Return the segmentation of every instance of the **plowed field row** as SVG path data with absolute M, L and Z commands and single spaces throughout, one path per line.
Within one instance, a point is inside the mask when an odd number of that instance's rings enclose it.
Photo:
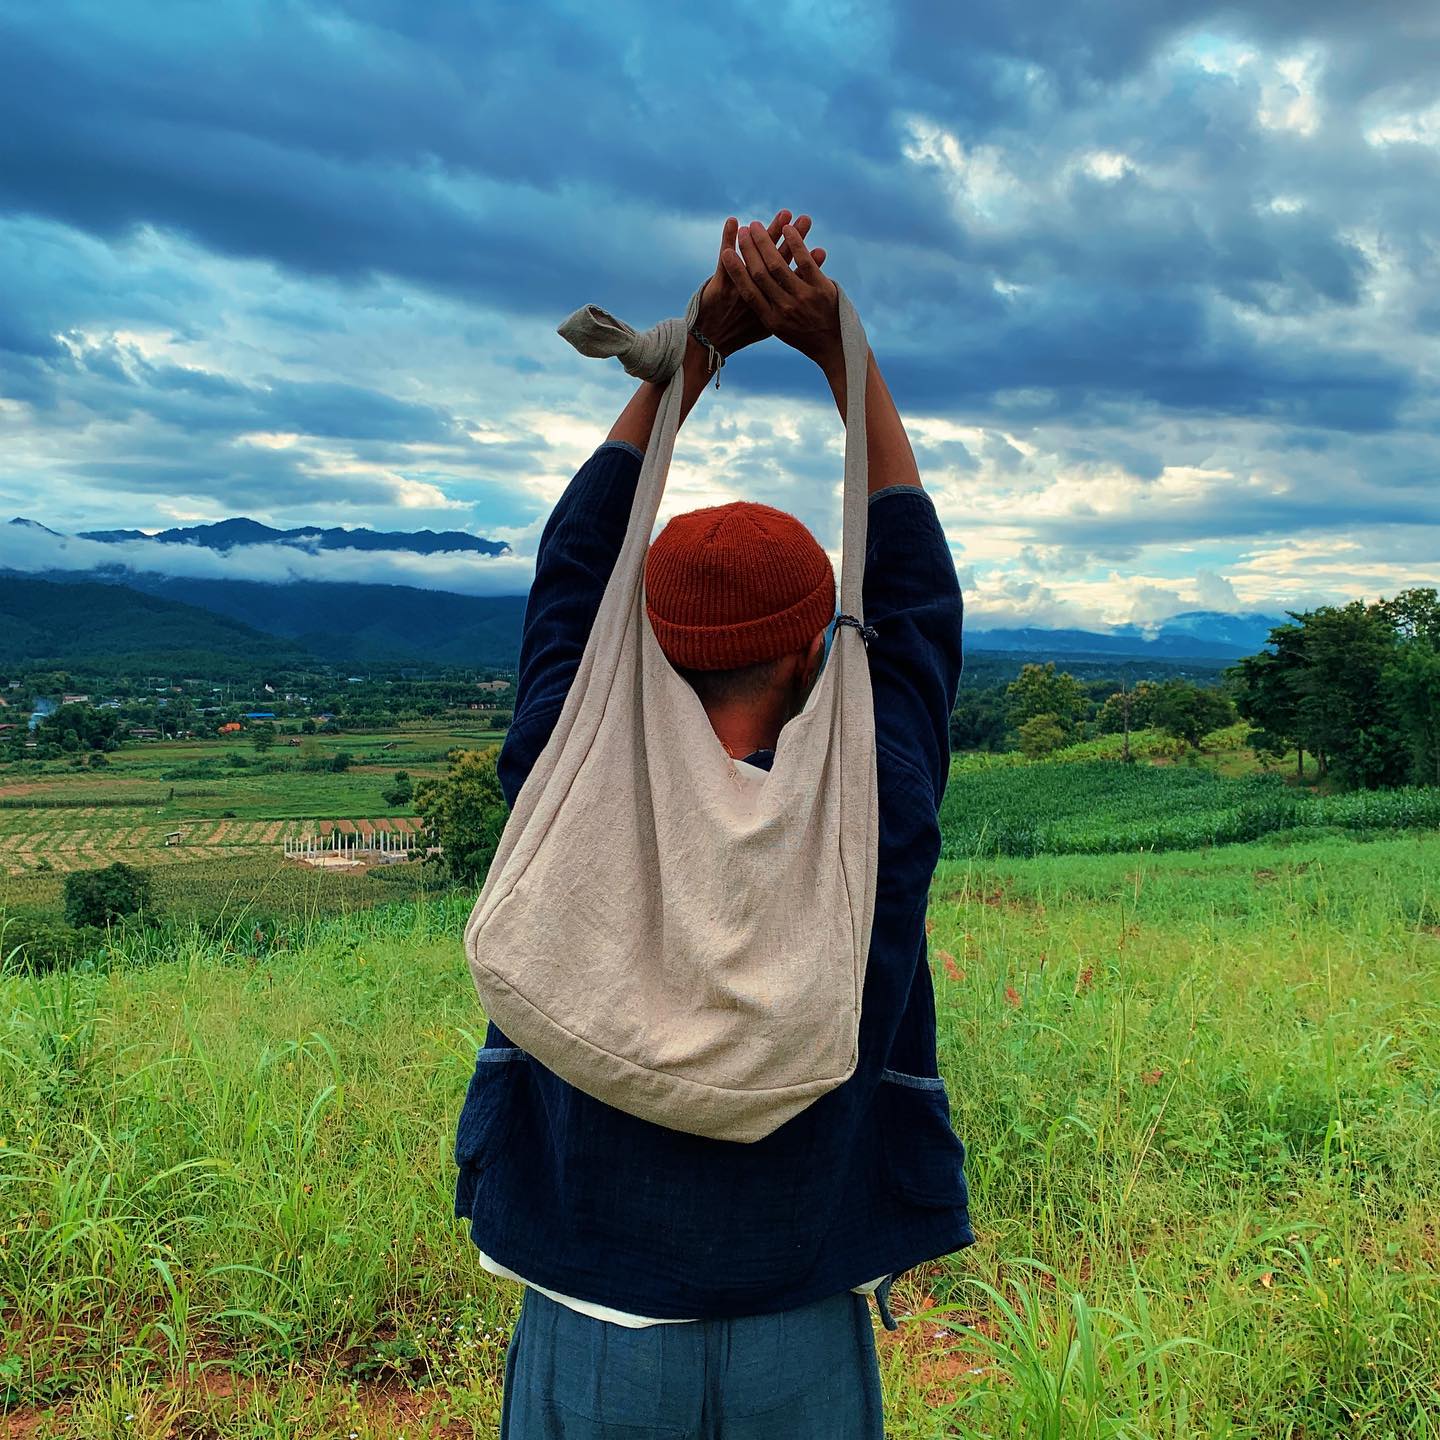
M 154 820 L 155 811 L 151 808 L 138 806 L 108 807 L 86 806 L 25 809 L 5 807 L 0 809 L 0 838 L 45 828 L 74 828 L 82 824 L 97 824 L 110 828 L 140 824 Z
M 355 820 L 205 820 L 178 824 L 136 823 L 143 812 L 128 812 L 125 823 L 115 823 L 116 811 L 100 811 L 98 815 L 113 823 L 74 824 L 77 819 L 97 818 L 94 812 L 65 811 L 66 826 L 36 827 L 34 814 L 25 816 L 27 828 L 0 828 L 0 870 L 10 874 L 23 874 L 40 868 L 43 862 L 56 871 L 97 868 L 118 860 L 147 865 L 182 863 L 231 856 L 240 851 L 265 852 L 273 847 L 277 852 L 284 840 L 328 837 L 333 833 L 368 836 L 385 831 L 398 834 L 417 830 L 419 823 L 413 816 Z M 180 843 L 166 845 L 166 836 L 180 831 Z

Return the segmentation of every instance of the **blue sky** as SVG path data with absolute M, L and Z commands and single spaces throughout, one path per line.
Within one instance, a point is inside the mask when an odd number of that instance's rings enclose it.
M 166 566 L 200 572 L 373 578 L 482 592 L 523 590 L 546 510 L 632 389 L 617 365 L 580 360 L 554 333 L 564 314 L 592 300 L 642 326 L 679 311 L 713 264 L 722 220 L 805 210 L 867 326 L 951 538 L 973 625 L 1148 623 L 1185 608 L 1266 609 L 1384 593 L 1440 578 L 1440 7 L 1340 0 L 919 3 L 552 4 L 22 3 L 0 0 L 0 508 L 61 530 L 188 523 L 243 514 L 275 524 L 461 529 L 510 541 L 511 558 L 173 555 Z M 818 372 L 774 341 L 737 355 L 682 432 L 666 512 L 742 497 L 789 507 L 835 545 L 842 430 Z M 8 530 L 0 564 L 87 566 L 96 556 Z

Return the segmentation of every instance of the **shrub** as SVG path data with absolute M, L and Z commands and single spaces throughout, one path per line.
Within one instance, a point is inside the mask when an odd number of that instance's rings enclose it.
M 1047 755 L 1063 746 L 1067 738 L 1067 733 L 1059 717 L 1051 713 L 1044 713 L 1032 717 L 1020 725 L 1018 733 L 1021 751 L 1026 757 L 1035 758 Z
M 496 771 L 499 748 L 493 746 L 481 751 L 452 750 L 449 771 L 441 778 L 423 780 L 416 789 L 414 801 L 430 840 L 440 844 L 446 869 L 458 881 L 472 884 L 482 880 L 494 855 L 507 818 L 507 809 Z
M 413 801 L 414 787 L 410 776 L 407 771 L 400 770 L 395 772 L 392 784 L 382 791 L 382 800 L 391 807 L 407 806 Z
M 42 972 L 57 968 L 67 968 L 80 962 L 93 940 L 93 932 L 77 930 L 52 916 L 23 913 L 0 916 L 0 968 Z
M 150 875 L 120 861 L 98 870 L 75 872 L 66 876 L 64 882 L 64 912 L 66 923 L 76 927 L 91 926 L 102 927 L 114 921 L 150 908 L 152 901 Z

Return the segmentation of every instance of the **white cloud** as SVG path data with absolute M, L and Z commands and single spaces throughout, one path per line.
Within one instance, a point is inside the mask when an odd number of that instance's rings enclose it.
M 954 134 L 933 121 L 921 116 L 910 116 L 904 122 L 909 138 L 902 146 L 902 155 L 913 163 L 931 167 L 939 171 L 961 218 L 995 222 L 1003 220 L 1023 199 L 1019 180 L 1011 170 L 1004 152 L 996 145 L 984 144 L 967 146 Z
M 1323 55 L 1316 47 L 1285 57 L 1273 63 L 1271 77 L 1263 84 L 1257 118 L 1260 124 L 1267 129 L 1289 131 L 1304 137 L 1313 136 L 1320 123 L 1316 92 L 1316 84 L 1323 65 Z
M 1371 125 L 1365 132 L 1365 138 L 1371 145 L 1380 147 L 1398 144 L 1413 144 L 1440 146 L 1440 102 L 1426 109 L 1391 115 Z
M 221 579 L 268 582 L 319 581 L 404 585 L 471 595 L 522 594 L 534 576 L 533 556 L 485 556 L 463 551 L 424 555 L 398 551 L 327 550 L 312 553 L 283 544 L 242 546 L 221 553 L 196 545 L 130 541 L 111 543 L 48 535 L 30 526 L 0 525 L 0 568 L 28 571 L 56 570 L 76 573 L 115 565 L 138 572 L 196 579 Z
M 1090 153 L 1084 157 L 1083 166 L 1090 175 L 1097 179 L 1108 182 L 1117 181 L 1137 169 L 1130 157 L 1122 152 L 1106 150 L 1098 150 Z

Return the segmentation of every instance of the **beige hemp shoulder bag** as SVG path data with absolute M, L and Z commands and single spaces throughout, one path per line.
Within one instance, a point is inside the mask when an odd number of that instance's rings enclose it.
M 758 1141 L 853 1074 L 875 892 L 877 831 L 875 731 L 861 602 L 868 496 L 864 410 L 869 344 L 844 290 L 837 295 L 848 382 L 840 609 L 858 623 L 838 624 L 828 659 L 802 713 L 784 726 L 769 774 L 744 773 L 726 754 L 694 693 L 665 660 L 644 608 L 643 566 L 679 428 L 685 336 L 698 315 L 700 290 L 691 298 L 685 320 L 670 318 L 641 335 L 596 306 L 582 307 L 558 328 L 586 356 L 615 357 L 639 379 L 669 380 L 643 461 L 623 547 L 552 737 L 522 788 L 464 935 L 475 986 L 488 1014 L 515 1043 L 572 1085 L 612 1106 L 672 1129 L 733 1141 Z

